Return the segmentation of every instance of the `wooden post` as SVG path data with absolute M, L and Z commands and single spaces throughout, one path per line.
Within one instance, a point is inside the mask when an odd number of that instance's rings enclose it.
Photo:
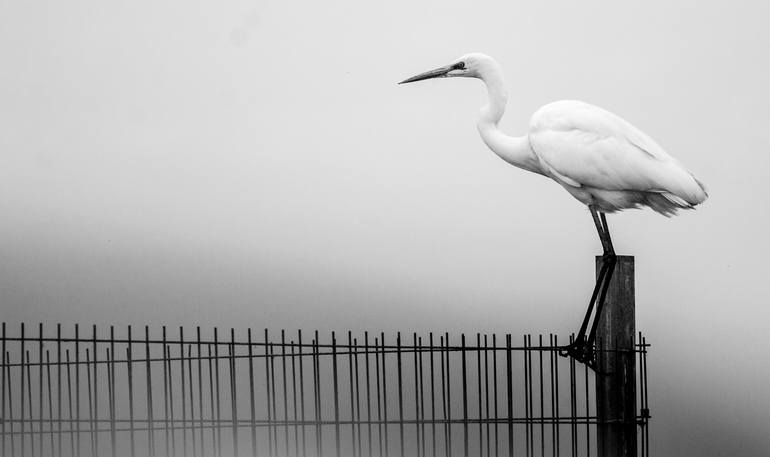
M 635 316 L 634 256 L 618 256 L 613 276 L 609 285 L 602 314 L 599 318 L 596 337 L 597 345 L 599 349 L 596 355 L 597 363 L 596 386 L 596 409 L 598 421 L 597 432 L 597 448 L 599 457 L 635 457 L 637 442 L 636 429 L 635 354 L 634 350 Z M 597 276 L 603 262 L 602 256 L 596 256 Z

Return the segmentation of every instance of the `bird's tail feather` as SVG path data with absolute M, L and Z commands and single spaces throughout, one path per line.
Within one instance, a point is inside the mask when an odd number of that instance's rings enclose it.
M 695 205 L 692 205 L 680 197 L 668 192 L 653 193 L 647 193 L 645 204 L 655 211 L 667 217 L 675 216 L 679 210 L 686 210 L 693 209 Z

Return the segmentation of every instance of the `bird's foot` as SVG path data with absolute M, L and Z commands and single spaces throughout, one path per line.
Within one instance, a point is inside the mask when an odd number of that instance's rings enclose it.
M 571 357 L 581 363 L 583 363 L 593 369 L 595 369 L 595 354 L 593 346 L 588 344 L 583 336 L 582 338 L 577 339 L 568 345 L 564 346 L 559 349 L 559 355 L 563 357 Z

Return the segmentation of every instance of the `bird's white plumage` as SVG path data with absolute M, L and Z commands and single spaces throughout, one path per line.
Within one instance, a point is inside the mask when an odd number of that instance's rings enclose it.
M 451 64 L 410 78 L 403 82 L 410 82 L 439 77 L 469 77 L 483 80 L 488 90 L 488 103 L 481 109 L 477 127 L 482 138 L 489 148 L 507 162 L 520 168 L 547 176 L 559 183 L 578 200 L 603 212 L 609 212 L 646 206 L 666 216 L 674 214 L 680 209 L 689 209 L 705 201 L 707 196 L 704 186 L 682 165 L 646 134 L 615 114 L 584 102 L 570 100 L 551 103 L 542 107 L 532 115 L 529 130 L 525 136 L 513 137 L 505 135 L 497 126 L 504 113 L 507 97 L 500 67 L 491 57 L 478 53 L 464 55 Z
M 651 198 L 665 206 L 674 205 L 684 209 L 701 203 L 707 198 L 704 189 L 691 173 L 647 135 L 617 115 L 598 107 L 583 102 L 570 100 L 551 103 L 539 109 L 532 117 L 528 136 L 532 150 L 537 156 L 545 173 L 561 184 L 577 198 L 587 204 L 596 204 L 606 212 L 644 205 L 659 209 L 647 201 Z M 663 197 L 666 201 L 662 203 L 658 197 Z

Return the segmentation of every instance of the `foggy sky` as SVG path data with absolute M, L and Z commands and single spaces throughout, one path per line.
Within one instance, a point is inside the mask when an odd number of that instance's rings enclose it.
M 511 95 L 502 126 L 510 134 L 522 134 L 531 113 L 548 101 L 581 99 L 614 111 L 647 132 L 706 183 L 711 198 L 698 210 L 670 220 L 644 210 L 608 217 L 618 254 L 636 255 L 637 326 L 653 345 L 649 361 L 653 455 L 752 456 L 769 451 L 770 365 L 767 354 L 769 218 L 765 184 L 770 169 L 768 8 L 764 2 L 643 2 L 634 5 L 604 2 L 296 2 L 4 2 L 0 4 L 0 151 L 0 298 L 6 322 L 153 324 L 355 330 L 549 332 L 565 335 L 577 329 L 593 285 L 593 256 L 601 250 L 588 211 L 555 183 L 510 167 L 485 148 L 473 124 L 486 95 L 480 82 L 459 79 L 398 86 L 396 82 L 475 50 L 494 56 L 502 64 Z

